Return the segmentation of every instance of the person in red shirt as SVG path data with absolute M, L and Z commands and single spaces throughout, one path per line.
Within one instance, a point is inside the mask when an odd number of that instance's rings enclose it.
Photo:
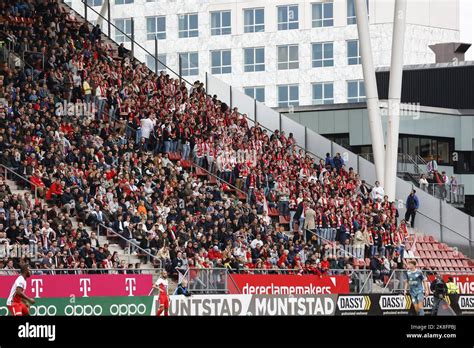
M 321 269 L 324 273 L 328 271 L 330 266 L 330 264 L 327 258 L 327 256 L 323 256 L 323 260 L 321 262 Z
M 7 307 L 13 316 L 29 316 L 29 304 L 34 304 L 35 300 L 27 296 L 26 296 L 25 292 L 27 283 L 27 279 L 31 276 L 28 264 L 24 264 L 20 267 L 21 269 L 21 274 L 15 281 L 11 289 L 10 294 L 7 300 Z
M 284 251 L 279 259 L 277 263 L 277 265 L 279 268 L 286 269 L 287 267 L 287 260 L 289 252 L 289 250 L 284 250 Z
M 61 184 L 58 179 L 54 179 L 54 180 L 50 187 L 46 193 L 46 200 L 49 201 L 55 201 L 53 202 L 59 201 L 60 196 L 62 195 L 62 191 L 63 189 Z
M 160 316 L 164 311 L 164 316 L 168 316 L 169 302 L 168 289 L 168 285 L 167 272 L 163 270 L 160 277 L 153 286 L 153 289 L 158 289 L 159 291 L 159 308 L 157 312 L 157 316 Z

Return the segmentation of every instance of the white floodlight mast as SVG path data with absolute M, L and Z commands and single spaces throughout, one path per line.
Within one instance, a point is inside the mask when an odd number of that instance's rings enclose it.
M 355 7 L 358 33 L 359 37 L 359 46 L 361 55 L 366 97 L 370 130 L 376 175 L 376 180 L 380 182 L 381 186 L 384 186 L 384 135 L 379 110 L 379 103 L 377 87 L 371 47 L 367 7 L 366 0 L 355 0 Z
M 403 66 L 404 45 L 406 22 L 406 10 L 407 4 L 406 0 L 395 0 L 394 9 L 394 17 L 391 59 L 388 101 L 388 114 L 386 151 L 385 172 L 385 191 L 390 201 L 394 201 L 396 196 L 397 160 L 398 162 L 398 145 L 399 133 L 400 111 Z

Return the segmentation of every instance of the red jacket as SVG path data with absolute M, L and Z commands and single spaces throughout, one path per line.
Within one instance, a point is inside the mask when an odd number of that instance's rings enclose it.
M 60 183 L 54 182 L 50 187 L 46 193 L 46 198 L 47 200 L 51 200 L 53 194 L 57 195 L 61 195 L 62 193 L 62 187 Z

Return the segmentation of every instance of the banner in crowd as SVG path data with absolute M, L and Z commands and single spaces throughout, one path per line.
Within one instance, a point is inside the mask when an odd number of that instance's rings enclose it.
M 126 297 L 80 297 L 58 298 L 40 298 L 36 299 L 35 304 L 30 306 L 30 315 L 33 316 L 148 316 L 156 313 L 154 303 L 157 296 L 128 296 Z M 6 303 L 5 299 L 2 299 L 0 307 L 0 316 L 10 315 Z
M 296 275 L 276 275 L 266 274 L 262 275 L 242 274 L 230 274 L 227 282 L 229 290 L 231 294 L 273 294 L 277 295 L 294 294 L 309 294 L 313 295 L 324 294 L 334 294 L 349 293 L 349 276 L 334 276 Z
M 394 294 L 344 295 L 331 294 L 323 295 L 226 295 L 194 295 L 187 297 L 180 295 L 170 296 L 169 314 L 173 316 L 336 316 L 342 315 L 361 316 L 411 315 L 415 314 L 410 296 Z M 125 297 L 86 297 L 54 298 L 38 298 L 35 304 L 29 307 L 32 316 L 154 316 L 159 305 L 157 296 L 127 296 Z M 474 315 L 474 295 L 451 295 L 444 298 L 456 315 Z M 433 303 L 433 296 L 427 296 L 424 302 L 425 314 L 430 315 Z M 10 315 L 4 298 L 0 302 L 0 316 Z M 441 313 L 449 313 L 444 309 Z
M 141 296 L 149 294 L 152 284 L 152 274 L 124 274 L 82 275 L 35 275 L 28 278 L 27 283 L 26 294 L 31 297 L 36 298 L 82 297 L 109 296 Z M 12 286 L 18 276 L 0 276 L 0 298 L 8 298 Z

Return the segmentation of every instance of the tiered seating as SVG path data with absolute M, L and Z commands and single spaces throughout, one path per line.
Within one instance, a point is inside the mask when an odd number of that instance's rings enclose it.
M 413 259 L 416 260 L 418 267 L 429 270 L 434 270 L 445 273 L 452 272 L 474 272 L 474 263 L 462 253 L 448 246 L 444 243 L 440 243 L 432 236 L 410 236 L 410 237 L 406 244 L 407 250 L 412 250 L 414 243 L 415 245 Z M 405 265 L 409 258 L 405 258 Z

